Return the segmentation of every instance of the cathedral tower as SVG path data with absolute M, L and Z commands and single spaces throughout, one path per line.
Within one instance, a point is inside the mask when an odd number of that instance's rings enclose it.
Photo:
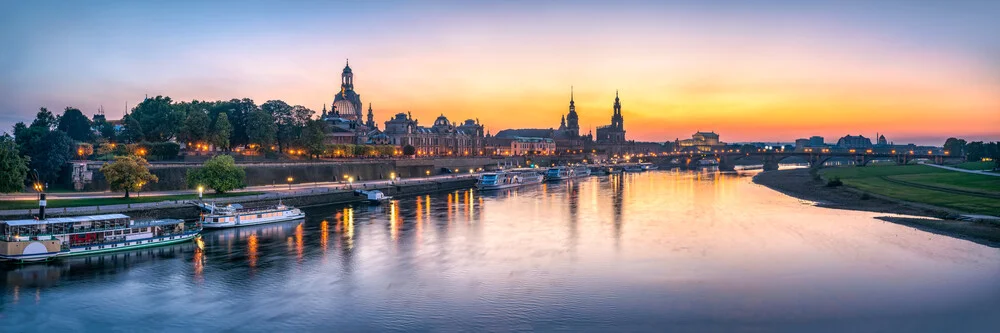
M 579 136 L 579 118 L 577 113 L 575 109 L 575 105 L 573 93 L 573 89 L 571 86 L 571 97 L 569 107 L 569 111 L 566 117 L 566 129 L 569 134 L 573 137 Z

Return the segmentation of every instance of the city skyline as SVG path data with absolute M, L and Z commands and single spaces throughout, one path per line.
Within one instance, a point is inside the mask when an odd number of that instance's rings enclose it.
M 715 131 L 730 141 L 792 141 L 800 137 L 885 134 L 891 141 L 941 145 L 946 137 L 957 136 L 973 140 L 1000 139 L 1000 66 L 996 56 L 1000 43 L 989 34 L 1000 26 L 988 18 L 998 4 L 967 2 L 941 7 L 906 7 L 906 2 L 770 5 L 761 10 L 749 4 L 710 5 L 673 3 L 666 5 L 632 2 L 616 6 L 598 3 L 533 5 L 525 12 L 523 3 L 473 5 L 438 2 L 420 5 L 393 2 L 336 4 L 292 3 L 151 5 L 107 2 L 71 5 L 55 10 L 42 5 L 14 4 L 0 39 L 13 47 L 1 54 L 2 87 L 0 126 L 9 133 L 14 122 L 29 121 L 40 106 L 58 112 L 70 105 L 91 115 L 101 106 L 114 119 L 147 96 L 165 95 L 177 100 L 214 100 L 249 97 L 259 104 L 274 98 L 320 111 L 339 89 L 339 74 L 346 58 L 352 59 L 356 88 L 373 107 L 379 125 L 396 113 L 409 111 L 428 124 L 441 112 L 454 120 L 477 118 L 493 133 L 506 128 L 557 127 L 568 106 L 572 85 L 582 133 L 609 122 L 616 89 L 620 91 L 628 138 L 639 141 L 672 141 L 698 131 Z

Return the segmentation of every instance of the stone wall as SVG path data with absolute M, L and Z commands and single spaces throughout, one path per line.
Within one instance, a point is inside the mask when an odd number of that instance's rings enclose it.
M 442 174 L 442 169 L 457 170 L 464 173 L 471 169 L 485 168 L 489 169 L 506 162 L 516 164 L 524 159 L 514 158 L 499 159 L 487 158 L 443 158 L 435 159 L 425 158 L 423 159 L 407 159 L 359 161 L 331 161 L 274 163 L 260 162 L 237 163 L 246 170 L 248 186 L 269 185 L 287 185 L 289 176 L 295 184 L 302 183 L 344 181 L 346 176 L 351 177 L 356 181 L 389 179 L 394 172 L 397 177 L 408 178 Z M 159 163 L 151 164 L 150 171 L 159 178 L 158 182 L 144 186 L 143 191 L 155 191 L 187 189 L 186 176 L 188 170 L 200 167 L 200 163 L 179 163 Z M 90 174 L 90 181 L 83 184 L 82 191 L 105 191 L 109 189 L 106 180 L 100 170 L 102 162 L 89 162 L 85 168 Z M 72 167 L 67 167 L 67 174 L 62 177 L 67 183 L 59 184 L 60 188 L 74 189 Z

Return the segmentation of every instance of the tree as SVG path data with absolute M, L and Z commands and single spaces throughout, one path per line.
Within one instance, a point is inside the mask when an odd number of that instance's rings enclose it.
M 233 157 L 226 155 L 218 155 L 205 162 L 201 168 L 188 170 L 187 175 L 188 187 L 195 188 L 202 185 L 212 189 L 217 193 L 224 193 L 236 189 L 245 187 L 245 170 L 235 164 Z
M 260 110 L 256 110 L 251 113 L 247 122 L 247 131 L 248 139 L 250 144 L 257 144 L 263 148 L 267 148 L 274 143 L 276 132 L 276 125 L 273 118 L 270 114 Z
M 56 119 L 54 115 L 45 108 L 43 106 L 36 115 L 36 119 L 32 122 L 31 127 L 45 128 L 46 130 L 50 130 L 56 126 Z
M 141 124 L 133 117 L 129 115 L 125 115 L 122 120 L 124 125 L 124 128 L 120 138 L 129 143 L 136 143 L 142 141 L 144 134 Z
M 0 136 L 0 193 L 10 193 L 19 192 L 23 189 L 28 170 L 28 159 L 24 157 L 20 156 L 15 143 L 9 135 Z
M 201 142 L 209 139 L 209 126 L 211 121 L 208 116 L 207 113 L 202 110 L 191 110 L 188 114 L 178 136 L 180 140 L 188 142 Z
M 38 172 L 39 178 L 46 181 L 53 181 L 58 177 L 59 173 L 68 161 L 70 161 L 75 153 L 75 146 L 72 140 L 63 131 L 50 131 L 40 138 L 37 144 L 33 143 L 33 147 L 27 155 L 30 159 L 29 166 Z
M 117 141 L 117 134 L 115 130 L 114 125 L 106 121 L 106 117 L 102 114 L 94 115 L 92 122 L 93 126 L 99 133 L 100 137 L 107 141 L 112 142 Z
M 983 157 L 987 157 L 984 143 L 981 141 L 969 142 L 965 147 L 967 161 L 981 161 Z
M 230 139 L 232 128 L 230 124 L 226 113 L 219 113 L 214 124 L 210 140 L 213 145 L 224 150 L 228 150 L 230 145 Z
M 104 175 L 112 191 L 125 191 L 125 198 L 130 198 L 130 191 L 138 191 L 141 187 L 147 183 L 158 181 L 158 177 L 150 173 L 148 169 L 148 162 L 144 159 L 140 157 L 132 155 L 116 156 L 114 162 L 104 164 L 100 170 Z
M 143 137 L 146 141 L 155 142 L 163 142 L 175 137 L 180 130 L 181 125 L 184 118 L 184 113 L 180 107 L 174 105 L 170 97 L 157 96 L 153 98 L 147 98 L 142 102 L 137 105 L 129 116 L 137 120 L 143 131 Z
M 84 142 L 92 142 L 94 137 L 91 127 L 91 122 L 79 109 L 67 107 L 62 116 L 59 117 L 58 122 L 57 129 L 66 132 L 68 136 L 74 140 Z
M 310 155 L 310 157 L 317 156 L 317 157 L 324 153 L 325 147 L 324 143 L 326 135 L 326 122 L 321 120 L 310 120 L 303 131 L 302 138 L 303 144 Z
M 416 150 L 414 146 L 408 144 L 403 147 L 403 154 L 406 156 L 412 156 L 416 154 Z
M 301 128 L 296 128 L 292 112 L 292 107 L 283 101 L 279 100 L 269 100 L 260 106 L 261 111 L 268 113 L 273 119 L 276 125 L 276 139 L 279 153 L 283 151 L 287 148 L 291 141 L 298 137 L 301 132 Z
M 963 139 L 958 139 L 953 137 L 945 140 L 944 146 L 944 150 L 949 152 L 950 156 L 965 156 L 965 151 L 966 141 Z

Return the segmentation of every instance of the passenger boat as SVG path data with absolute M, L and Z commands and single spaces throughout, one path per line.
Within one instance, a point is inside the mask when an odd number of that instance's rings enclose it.
M 561 180 L 590 176 L 590 169 L 585 166 L 579 166 L 571 168 L 569 167 L 561 166 L 559 167 L 554 167 L 547 170 L 545 177 L 549 180 Z
M 365 196 L 367 201 L 372 204 L 379 204 L 383 202 L 391 200 L 392 198 L 391 196 L 387 196 L 382 192 L 378 190 L 355 190 L 355 194 L 358 195 Z
M 641 172 L 645 170 L 641 167 L 643 166 L 635 165 L 628 165 L 630 166 L 625 166 L 624 169 L 625 172 Z
M 241 205 L 237 204 L 230 204 L 223 207 L 207 204 L 201 207 L 209 209 L 208 214 L 204 214 L 200 220 L 203 227 L 207 229 L 213 229 L 237 227 L 262 224 L 299 219 L 304 218 L 305 214 L 299 209 L 285 205 L 279 202 L 277 206 L 273 206 L 258 208 L 245 208 Z
M 654 164 L 650 163 L 640 163 L 641 168 L 646 171 L 653 170 L 657 170 L 658 168 L 658 166 Z
M 499 172 L 486 173 L 481 175 L 476 185 L 481 190 L 493 190 L 516 187 L 525 185 L 541 183 L 545 179 L 542 175 L 532 171 L 503 171 Z
M 87 216 L 5 221 L 0 222 L 0 259 L 19 261 L 41 261 L 60 256 L 82 255 L 147 247 L 176 243 L 193 239 L 202 229 L 197 223 L 190 224 L 178 219 L 168 219 L 136 221 L 124 214 L 104 214 Z

